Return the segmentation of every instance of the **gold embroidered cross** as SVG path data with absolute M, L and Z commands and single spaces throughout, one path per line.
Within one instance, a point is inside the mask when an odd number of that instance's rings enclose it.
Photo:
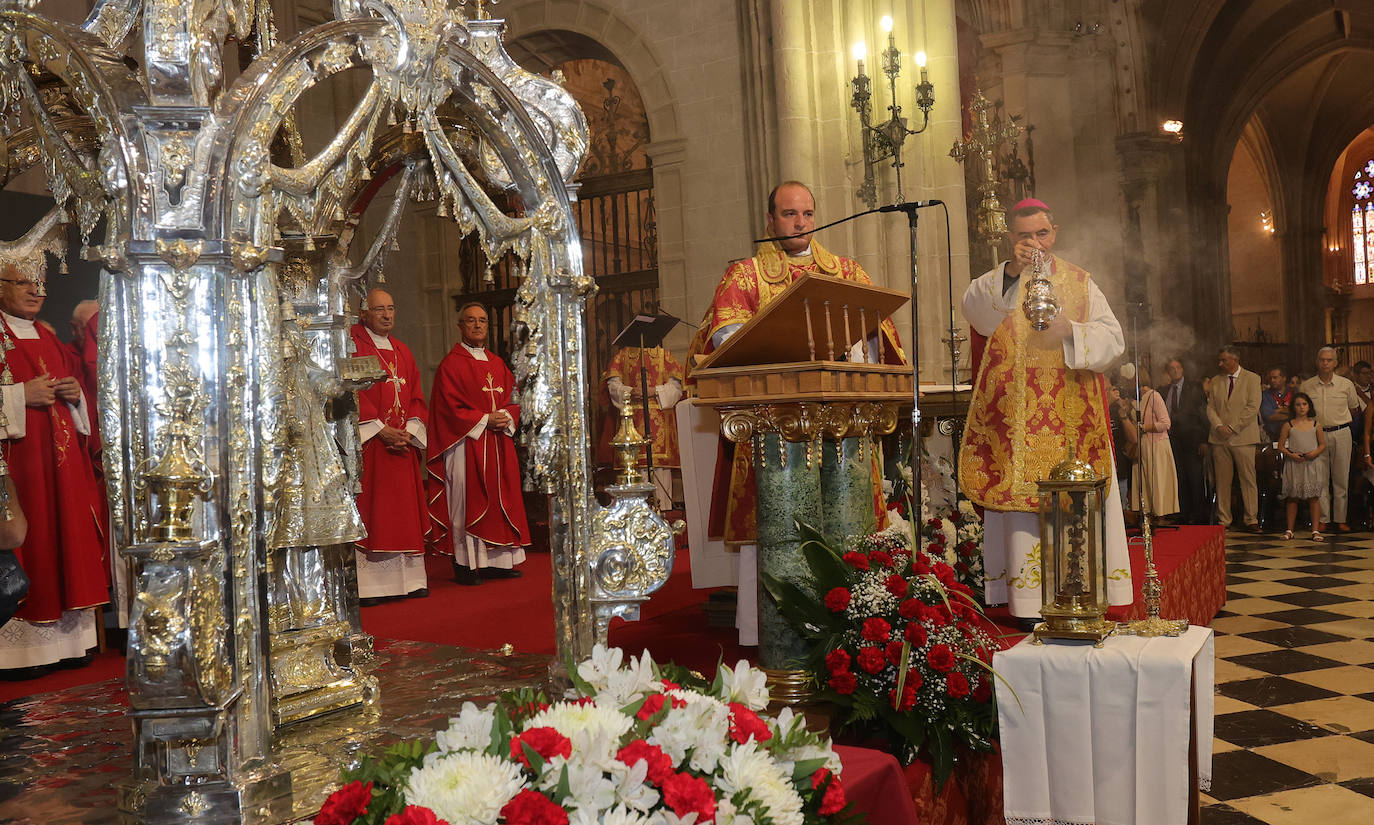
M 496 393 L 504 393 L 504 387 L 494 385 L 494 378 L 492 374 L 488 372 L 486 386 L 482 388 L 482 391 L 488 393 L 492 405 L 491 410 L 495 411 L 499 409 L 496 399 Z

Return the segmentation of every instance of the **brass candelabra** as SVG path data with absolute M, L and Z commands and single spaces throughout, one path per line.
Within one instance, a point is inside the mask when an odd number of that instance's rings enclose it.
M 863 43 L 855 44 L 854 53 L 858 68 L 857 75 L 851 79 L 851 106 L 860 117 L 864 172 L 864 181 L 855 194 L 871 208 L 877 203 L 875 166 L 889 157 L 896 176 L 896 202 L 905 200 L 902 188 L 902 150 L 906 138 L 923 132 L 929 125 L 929 116 L 934 104 L 934 88 L 928 77 L 925 51 L 917 52 L 914 59 L 919 69 L 920 82 L 915 86 L 915 104 L 922 113 L 922 125 L 916 129 L 909 128 L 907 119 L 902 116 L 902 106 L 898 104 L 897 80 L 901 72 L 902 53 L 896 46 L 891 17 L 884 17 L 880 23 L 887 36 L 887 47 L 881 52 L 882 72 L 887 78 L 891 103 L 887 107 L 891 117 L 876 125 L 872 123 L 872 80 L 865 72 L 866 47 Z

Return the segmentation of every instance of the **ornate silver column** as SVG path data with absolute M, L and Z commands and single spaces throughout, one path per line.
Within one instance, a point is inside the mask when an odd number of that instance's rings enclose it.
M 134 596 L 127 665 L 136 770 L 119 797 L 126 818 L 146 822 L 254 822 L 285 818 L 290 777 L 271 768 L 273 685 L 269 652 L 270 608 L 285 605 L 293 577 L 285 566 L 269 581 L 268 551 L 277 546 L 301 564 L 329 557 L 327 547 L 277 533 L 291 512 L 283 485 L 288 468 L 348 487 L 348 468 L 300 470 L 291 453 L 290 428 L 346 427 L 315 416 L 336 379 L 311 374 L 347 319 L 346 298 L 336 281 L 321 285 L 312 315 L 281 290 L 284 236 L 312 238 L 350 234 L 377 159 L 426 161 L 441 207 L 465 233 L 477 231 L 491 260 L 511 251 L 522 261 L 521 312 L 529 342 L 517 364 L 535 466 L 530 482 L 556 495 L 554 543 L 559 652 L 580 657 L 593 638 L 585 568 L 593 515 L 586 416 L 584 301 L 594 286 L 583 274 L 567 189 L 586 149 L 586 121 L 562 87 L 516 68 L 500 46 L 500 21 L 464 21 L 438 0 L 337 0 L 334 20 L 278 46 L 269 4 L 253 0 L 183 3 L 178 0 L 101 0 L 80 28 L 48 20 L 12 1 L 0 3 L 0 124 L 9 154 L 6 177 L 41 163 L 54 196 L 89 237 L 103 217 L 106 236 L 94 249 L 108 270 L 101 284 L 101 407 L 112 518 L 118 551 L 130 567 Z M 294 125 L 293 107 L 308 90 L 354 67 L 371 71 L 372 81 L 327 147 L 307 158 Z M 225 89 L 221 56 L 248 43 L 256 59 Z M 501 189 L 522 207 L 513 217 L 496 206 L 487 193 Z M 329 262 L 329 272 L 351 271 L 346 258 Z

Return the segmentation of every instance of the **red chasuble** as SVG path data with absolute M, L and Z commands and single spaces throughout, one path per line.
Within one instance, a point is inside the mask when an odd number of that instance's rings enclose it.
M 689 348 L 688 370 L 695 366 L 695 356 L 709 354 L 714 348 L 710 337 L 725 326 L 745 323 L 804 274 L 822 274 L 868 284 L 872 281 L 856 260 L 832 254 L 813 239 L 811 243 L 812 256 L 790 257 L 772 242 L 760 245 L 754 257 L 733 262 L 719 284 L 712 302 Z M 722 437 L 717 461 L 708 529 L 709 537 L 723 539 L 726 544 L 750 544 L 756 541 L 756 492 L 751 449 L 741 449 Z M 884 363 L 907 364 L 891 319 L 880 324 Z M 875 496 L 875 513 L 881 521 L 884 508 L 879 491 Z
M 425 541 L 431 532 L 424 489 L 424 472 L 420 449 L 410 445 L 403 454 L 392 453 L 379 437 L 373 436 L 362 447 L 362 490 L 356 502 L 367 531 L 367 538 L 356 543 L 359 550 L 375 552 L 423 552 Z M 378 421 L 387 426 L 403 430 L 411 418 L 426 422 L 426 409 L 416 362 L 408 347 L 394 337 L 389 338 L 393 350 L 378 349 L 364 325 L 358 323 L 350 329 L 355 355 L 376 355 L 388 377 L 358 394 L 359 422 Z
M 104 517 L 88 452 L 82 449 L 70 406 L 60 400 L 45 408 L 25 407 L 25 437 L 4 440 L 6 456 L 28 524 L 27 538 L 16 554 L 31 582 L 29 596 L 15 616 L 31 622 L 59 621 L 63 610 L 82 609 L 108 603 L 108 570 L 105 560 Z M 39 339 L 19 339 L 5 324 L 15 348 L 6 354 L 16 384 L 47 374 L 56 379 L 73 375 L 58 339 L 41 325 L 35 325 Z
M 445 483 L 444 454 L 466 437 L 486 414 L 505 409 L 516 422 L 520 417 L 520 407 L 512 401 L 516 379 L 498 355 L 486 349 L 487 361 L 477 360 L 459 341 L 438 366 L 431 394 L 426 486 L 434 540 L 440 553 L 453 554 L 448 522 L 449 512 Z M 465 441 L 466 484 L 465 493 L 466 533 L 493 546 L 528 546 L 531 542 L 521 491 L 519 468 L 514 439 L 503 431 L 483 429 L 477 437 Z

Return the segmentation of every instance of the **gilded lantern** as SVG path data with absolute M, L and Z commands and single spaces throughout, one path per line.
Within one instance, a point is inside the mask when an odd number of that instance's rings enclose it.
M 1041 613 L 1045 620 L 1033 629 L 1037 641 L 1048 638 L 1093 640 L 1098 643 L 1114 632 L 1115 624 L 1104 619 L 1107 612 L 1105 546 L 1106 504 L 1110 478 L 1097 475 L 1091 465 L 1076 458 L 1071 445 L 1067 458 L 1051 470 L 1048 478 L 1038 482 L 1043 580 Z

